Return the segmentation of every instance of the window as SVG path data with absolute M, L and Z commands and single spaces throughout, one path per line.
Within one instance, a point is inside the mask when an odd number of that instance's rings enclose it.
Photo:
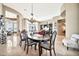
M 36 27 L 35 24 L 29 24 L 29 32 L 35 32 L 36 31 Z

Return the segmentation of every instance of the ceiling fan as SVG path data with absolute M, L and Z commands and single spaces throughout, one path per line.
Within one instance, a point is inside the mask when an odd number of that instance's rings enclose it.
M 23 19 L 27 20 L 32 23 L 36 22 L 40 22 L 34 19 L 33 8 L 33 2 L 32 5 L 31 8 L 32 6 L 31 12 L 31 16 L 32 16 L 30 19 L 26 18 Z

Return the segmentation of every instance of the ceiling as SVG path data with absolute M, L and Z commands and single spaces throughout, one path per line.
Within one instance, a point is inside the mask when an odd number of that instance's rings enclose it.
M 39 21 L 44 21 L 50 19 L 52 19 L 52 17 L 57 16 L 60 14 L 60 9 L 62 5 L 61 3 L 33 3 L 33 8 L 34 18 Z M 21 13 L 25 18 L 30 18 L 31 17 L 30 12 L 31 14 L 32 4 L 30 3 L 5 3 L 3 4 L 14 9 Z

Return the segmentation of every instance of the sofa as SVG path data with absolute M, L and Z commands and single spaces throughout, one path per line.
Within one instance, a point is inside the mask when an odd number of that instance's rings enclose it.
M 72 35 L 70 39 L 63 39 L 62 41 L 63 45 L 67 47 L 67 49 L 70 48 L 79 49 L 79 34 L 72 34 Z

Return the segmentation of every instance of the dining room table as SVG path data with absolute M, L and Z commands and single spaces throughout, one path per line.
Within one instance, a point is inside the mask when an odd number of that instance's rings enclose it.
M 33 34 L 35 35 L 28 35 L 28 39 L 32 40 L 33 41 L 38 43 L 39 52 L 39 56 L 41 56 L 41 43 L 47 41 L 49 41 L 50 37 L 48 36 L 44 36 L 37 34 Z

